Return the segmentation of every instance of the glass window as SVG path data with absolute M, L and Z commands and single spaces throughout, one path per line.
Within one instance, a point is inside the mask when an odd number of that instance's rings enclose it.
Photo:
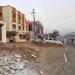
M 17 25 L 13 24 L 13 31 L 16 31 L 16 26 Z
M 0 16 L 2 16 L 2 13 L 0 13 Z
M 54 38 L 52 39 L 56 41 L 58 39 Z
M 21 35 L 20 33 L 19 37 L 20 35 L 20 39 L 25 39 L 27 37 L 25 35 Z
M 19 35 L 21 40 L 22 38 L 23 40 L 23 36 L 21 35 Z
M 13 24 L 13 28 L 16 28 L 16 26 L 17 25 Z
M 27 38 L 25 37 L 27 36 L 23 35 L 23 39 Z
M 32 31 L 32 26 L 33 25 L 29 24 L 29 31 Z
M 18 26 L 18 29 L 21 30 L 21 26 Z
M 52 40 L 52 38 L 49 38 L 49 40 Z
M 48 40 L 48 38 L 44 38 L 47 40 Z

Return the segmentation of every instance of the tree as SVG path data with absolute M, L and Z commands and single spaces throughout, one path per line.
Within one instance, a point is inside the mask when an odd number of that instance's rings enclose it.
M 52 37 L 55 38 L 58 36 L 59 36 L 59 31 L 55 30 L 54 30 L 52 34 Z

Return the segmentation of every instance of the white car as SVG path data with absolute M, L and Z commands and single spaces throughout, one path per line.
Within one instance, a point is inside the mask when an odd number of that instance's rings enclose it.
M 62 42 L 58 40 L 54 39 L 56 38 L 47 37 L 44 39 L 44 43 L 52 43 L 60 45 L 62 45 Z
M 38 38 L 34 40 L 36 43 L 40 43 L 42 40 L 39 38 Z

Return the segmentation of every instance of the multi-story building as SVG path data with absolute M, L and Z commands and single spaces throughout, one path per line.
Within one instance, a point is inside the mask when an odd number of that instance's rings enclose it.
M 15 8 L 8 5 L 9 6 L 0 6 L 0 42 L 6 42 L 4 43 L 11 41 L 19 42 L 24 41 L 25 41 L 26 31 L 26 16 L 24 14 L 17 10 Z M 13 36 L 10 36 L 10 40 L 9 37 L 7 37 L 7 33 L 13 34 L 12 33 L 12 32 L 16 32 L 16 34 L 13 38 Z

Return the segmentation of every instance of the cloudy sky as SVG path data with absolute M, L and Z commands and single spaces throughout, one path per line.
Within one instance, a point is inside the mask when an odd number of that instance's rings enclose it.
M 75 0 L 0 0 L 0 5 L 10 5 L 15 7 L 19 10 L 26 14 L 27 19 L 31 19 L 32 21 L 32 13 L 31 13 L 33 8 L 34 10 L 35 8 L 36 14 L 36 19 L 40 20 L 44 27 L 44 32 L 47 32 L 52 31 L 56 29 L 57 30 L 61 32 L 59 33 L 65 34 L 63 33 L 71 32 L 75 32 Z

